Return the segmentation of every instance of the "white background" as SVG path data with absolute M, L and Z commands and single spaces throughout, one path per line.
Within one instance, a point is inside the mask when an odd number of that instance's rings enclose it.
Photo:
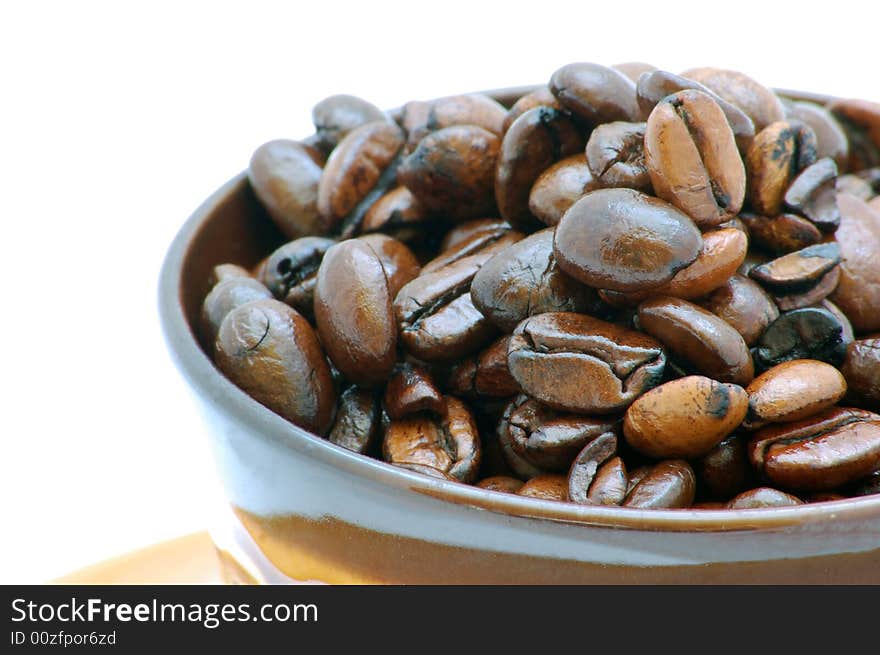
M 216 499 L 204 433 L 185 387 L 166 354 L 157 321 L 155 284 L 164 250 L 187 215 L 219 185 L 246 166 L 252 149 L 271 138 L 308 135 L 311 105 L 328 94 L 345 92 L 363 96 L 383 107 L 449 93 L 546 81 L 555 68 L 571 61 L 619 62 L 639 59 L 675 72 L 702 64 L 743 70 L 765 84 L 880 100 L 876 3 L 799 3 L 549 2 L 340 3 L 325 1 L 281 3 L 3 2 L 0 11 L 0 303 L 0 512 L 0 583 L 43 581 L 115 554 L 206 526 Z

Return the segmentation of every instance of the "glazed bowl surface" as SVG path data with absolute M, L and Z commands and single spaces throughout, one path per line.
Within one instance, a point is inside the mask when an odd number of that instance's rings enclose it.
M 159 305 L 162 326 L 172 358 L 189 384 L 207 423 L 215 461 L 231 512 L 230 521 L 217 536 L 230 580 L 285 582 L 444 584 L 519 583 L 880 583 L 880 495 L 793 507 L 749 510 L 656 510 L 574 505 L 504 494 L 420 475 L 345 450 L 286 421 L 239 390 L 216 369 L 198 334 L 199 315 L 212 267 L 230 261 L 250 268 L 284 241 L 252 193 L 244 172 L 217 190 L 188 219 L 169 248 L 160 276 Z M 491 92 L 507 104 L 530 88 Z

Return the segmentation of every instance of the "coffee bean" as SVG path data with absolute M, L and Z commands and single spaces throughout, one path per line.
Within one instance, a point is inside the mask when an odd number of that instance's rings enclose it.
M 850 391 L 856 394 L 867 402 L 875 403 L 875 406 L 880 406 L 880 337 L 857 340 L 849 344 L 847 348 L 846 357 L 841 370 Z
M 496 429 L 497 442 L 501 456 L 512 474 L 522 479 L 527 480 L 547 474 L 548 473 L 520 454 L 517 448 L 514 448 L 513 437 L 509 422 L 511 416 L 524 404 L 534 400 L 523 394 L 520 394 L 506 403 Z
M 746 451 L 746 440 L 738 434 L 734 433 L 724 439 L 696 462 L 694 466 L 700 486 L 714 498 L 729 499 L 748 488 L 752 480 L 752 474 Z
M 509 246 L 519 241 L 524 237 L 522 233 L 505 228 L 505 229 L 486 230 L 475 233 L 472 237 L 457 243 L 453 246 L 442 251 L 433 259 L 424 265 L 422 273 L 431 273 L 462 259 L 479 253 L 484 261 L 488 261 L 497 253 L 507 250 Z
M 517 118 L 527 111 L 540 107 L 544 107 L 562 111 L 562 107 L 547 86 L 542 86 L 533 91 L 519 98 L 511 107 L 504 120 L 502 134 L 506 132 Z
M 559 222 L 566 211 L 585 194 L 602 186 L 592 174 L 585 155 L 577 154 L 561 160 L 544 171 L 535 182 L 531 190 L 528 203 L 529 209 L 534 216 L 546 225 L 554 226 Z
M 562 67 L 553 73 L 549 85 L 551 92 L 564 107 L 590 124 L 597 124 L 615 121 L 639 121 L 640 112 L 636 100 L 635 84 L 619 71 L 592 63 L 573 63 Z
M 686 508 L 692 504 L 695 496 L 696 479 L 693 471 L 689 464 L 682 460 L 667 460 L 659 463 L 652 467 L 627 495 L 623 503 L 624 507 L 632 507 L 646 509 L 675 508 Z
M 273 299 L 264 299 L 249 302 L 229 312 L 221 323 L 214 350 L 215 362 L 224 375 L 251 397 L 289 421 L 318 435 L 323 435 L 331 425 L 336 398 L 329 369 L 316 334 L 304 318 L 285 304 Z
M 770 90 L 744 74 L 734 71 L 708 67 L 691 69 L 682 73 L 683 77 L 691 79 L 704 85 L 727 101 L 738 107 L 752 119 L 757 133 L 770 124 L 784 118 L 784 108 L 778 97 Z
M 230 311 L 249 302 L 273 297 L 268 289 L 258 281 L 249 277 L 233 277 L 221 281 L 215 285 L 205 298 L 202 305 L 201 314 L 200 333 L 207 343 L 213 344 L 223 320 Z
M 778 121 L 769 125 L 757 134 L 748 151 L 745 160 L 749 183 L 749 198 L 752 206 L 756 212 L 769 216 L 775 216 L 781 213 L 784 195 L 799 173 L 817 161 L 816 140 L 815 134 L 806 124 L 795 121 Z
M 393 466 L 431 477 L 452 482 L 457 482 L 457 479 L 432 466 L 417 463 L 405 462 L 390 462 Z
M 753 465 L 763 477 L 782 488 L 811 491 L 830 490 L 864 478 L 880 467 L 880 415 L 868 411 L 851 408 L 833 408 L 801 421 L 769 426 L 756 432 L 749 444 L 749 456 Z
M 405 242 L 417 241 L 424 237 L 424 232 L 432 227 L 429 218 L 427 210 L 405 186 L 398 186 L 385 193 L 374 202 L 364 215 L 360 229 L 362 233 L 384 232 Z
M 616 70 L 624 75 L 632 81 L 637 82 L 642 74 L 652 72 L 657 70 L 657 68 L 650 64 L 642 62 L 627 62 L 611 66 L 612 69 Z
M 679 457 L 693 458 L 705 455 L 739 426 L 746 414 L 748 407 L 748 397 L 742 387 L 732 384 L 725 384 L 700 376 L 689 376 L 667 382 L 647 392 L 635 401 L 626 411 L 623 428 L 627 443 L 641 453 L 658 459 Z
M 445 400 L 446 410 L 442 416 L 426 413 L 410 415 L 398 420 L 392 420 L 385 432 L 382 447 L 385 460 L 395 464 L 407 463 L 431 466 L 463 483 L 475 481 L 478 472 L 481 458 L 480 438 L 474 419 L 467 407 L 455 397 L 447 396 Z
M 379 259 L 367 243 L 357 239 L 343 241 L 327 250 L 319 268 L 315 287 L 314 310 L 318 332 L 332 362 L 351 382 L 368 386 L 379 383 L 388 377 L 394 365 L 396 352 L 397 332 L 392 311 L 390 294 L 386 274 Z
M 405 363 L 396 370 L 389 379 L 385 389 L 383 404 L 386 412 L 391 420 L 401 419 L 409 415 L 421 412 L 428 412 L 441 416 L 446 412 L 446 401 L 435 385 L 430 375 L 424 368 Z
M 253 278 L 254 276 L 245 268 L 236 264 L 228 263 L 224 263 L 213 267 L 208 282 L 209 288 L 212 288 L 221 281 L 232 278 Z
M 325 154 L 329 154 L 348 133 L 361 125 L 372 122 L 390 120 L 382 110 L 367 101 L 352 95 L 340 94 L 327 97 L 315 105 L 312 110 L 312 118 L 316 131 L 316 144 Z
M 475 486 L 480 488 L 503 493 L 515 494 L 520 490 L 524 483 L 520 480 L 507 476 L 492 476 L 477 482 Z
M 836 266 L 820 278 L 818 282 L 811 288 L 803 292 L 797 293 L 789 293 L 782 295 L 774 293 L 773 297 L 776 304 L 781 311 L 787 311 L 817 304 L 822 301 L 833 292 L 839 283 L 840 275 L 840 269 Z
M 472 397 L 507 398 L 520 392 L 519 385 L 509 372 L 507 361 L 507 354 L 510 337 L 504 335 L 477 355 L 461 362 L 452 369 L 448 385 L 452 393 Z
M 510 224 L 498 218 L 484 218 L 476 219 L 457 224 L 448 231 L 440 243 L 439 249 L 440 253 L 453 249 L 465 242 L 471 241 L 479 234 L 482 243 L 489 241 L 495 241 L 506 233 L 512 230 Z
M 483 94 L 466 94 L 446 97 L 427 102 L 411 102 L 404 106 L 401 124 L 407 133 L 407 151 L 413 151 L 425 137 L 434 132 L 448 127 L 467 125 L 479 127 L 500 137 L 504 132 L 503 124 L 507 113 L 506 109 L 495 100 Z
M 702 239 L 698 229 L 687 216 L 669 204 L 630 189 L 604 189 L 589 193 L 574 204 L 565 214 L 556 229 L 554 247 L 557 263 L 565 273 L 593 287 L 622 291 L 635 291 L 659 286 L 668 281 L 680 270 L 694 262 L 702 250 Z
M 807 307 L 783 313 L 762 334 L 754 351 L 756 363 L 762 371 L 784 362 L 799 359 L 813 359 L 829 363 L 836 366 L 842 363 L 849 341 L 844 334 L 844 325 L 839 318 L 825 308 L 819 307 Z
M 749 236 L 753 243 L 773 254 L 784 254 L 817 244 L 823 239 L 822 233 L 811 221 L 791 213 L 784 213 L 771 218 L 745 212 L 740 214 L 741 219 L 747 227 Z
M 558 474 L 548 474 L 535 477 L 527 481 L 519 490 L 516 494 L 543 500 L 560 501 L 564 502 L 568 500 L 567 494 L 568 482 L 566 476 Z
M 863 100 L 851 99 L 839 99 L 831 102 L 827 107 L 840 123 L 847 135 L 850 147 L 847 170 L 859 170 L 870 167 L 880 165 L 880 104 Z
M 836 404 L 846 394 L 847 384 L 842 374 L 835 368 L 826 363 L 813 360 L 793 360 L 772 367 L 759 376 L 746 388 L 749 398 L 749 410 L 744 425 L 747 429 L 756 429 L 766 424 L 797 421 L 818 413 Z
M 840 221 L 840 214 L 836 196 L 837 165 L 831 158 L 823 158 L 801 171 L 791 183 L 784 196 L 785 206 L 804 215 L 823 232 L 832 233 L 838 228 Z
M 786 107 L 786 117 L 803 122 L 811 128 L 816 136 L 817 147 L 816 147 L 818 158 L 828 157 L 833 158 L 839 168 L 844 168 L 847 163 L 849 152 L 849 144 L 845 133 L 839 123 L 825 107 L 809 102 L 791 102 Z
M 509 345 L 508 364 L 511 374 L 527 394 L 556 409 L 588 414 L 606 414 L 622 410 L 640 395 L 660 382 L 665 364 L 665 356 L 659 343 L 647 336 L 585 315 L 570 313 L 545 313 L 525 319 L 516 329 Z
M 371 234 L 358 237 L 358 240 L 368 245 L 380 261 L 387 280 L 389 296 L 393 298 L 403 286 L 419 275 L 420 269 L 416 256 L 404 243 L 392 237 L 382 234 Z
M 828 273 L 841 262 L 841 248 L 835 241 L 815 245 L 782 256 L 752 269 L 748 275 L 769 290 L 779 293 L 802 293 L 813 287 Z
M 381 433 L 380 408 L 376 392 L 372 390 L 362 389 L 356 386 L 351 386 L 340 395 L 335 422 L 327 437 L 330 442 L 357 453 L 364 454 L 371 453 L 375 448 Z
M 627 489 L 626 471 L 619 457 L 613 458 L 617 450 L 617 436 L 612 432 L 608 431 L 593 437 L 578 454 L 571 465 L 568 476 L 568 496 L 571 501 L 580 504 L 608 504 L 619 505 L 624 499 Z M 617 463 L 607 470 L 604 465 L 611 462 L 612 457 Z M 598 477 L 601 469 L 602 477 Z
M 276 299 L 282 300 L 308 318 L 313 318 L 313 303 L 316 274 L 325 253 L 336 242 L 322 237 L 302 237 L 279 247 L 268 257 L 260 270 L 260 279 Z
M 601 186 L 630 188 L 645 192 L 651 192 L 651 180 L 645 162 L 644 140 L 646 127 L 646 123 L 631 123 L 618 121 L 600 125 L 592 131 L 586 146 L 586 157 L 591 171 Z
M 726 504 L 726 509 L 756 509 L 772 507 L 784 507 L 802 505 L 803 501 L 793 495 L 768 487 L 761 487 L 741 493 Z
M 702 307 L 710 311 L 738 331 L 747 345 L 752 346 L 764 332 L 769 325 L 779 317 L 779 311 L 772 299 L 757 283 L 742 275 L 737 274 L 731 276 L 726 283 L 699 302 Z

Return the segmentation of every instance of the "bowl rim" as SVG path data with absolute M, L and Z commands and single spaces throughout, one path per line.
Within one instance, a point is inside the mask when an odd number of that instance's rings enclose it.
M 857 497 L 790 507 L 751 509 L 643 509 L 614 506 L 590 506 L 531 498 L 487 490 L 471 485 L 429 477 L 342 448 L 289 422 L 252 398 L 222 375 L 199 345 L 196 335 L 186 319 L 183 303 L 183 271 L 196 237 L 206 226 L 215 210 L 235 195 L 244 192 L 248 184 L 246 170 L 237 174 L 202 202 L 179 229 L 167 251 L 160 270 L 158 289 L 158 304 L 160 323 L 169 353 L 177 367 L 199 398 L 225 417 L 278 446 L 284 447 L 348 474 L 391 487 L 406 490 L 464 506 L 497 512 L 520 518 L 559 521 L 587 526 L 671 532 L 734 531 L 767 529 L 844 519 L 854 521 L 880 516 L 880 495 Z M 494 97 L 520 95 L 534 89 L 534 85 L 481 92 Z M 815 94 L 788 92 L 788 96 L 826 98 Z

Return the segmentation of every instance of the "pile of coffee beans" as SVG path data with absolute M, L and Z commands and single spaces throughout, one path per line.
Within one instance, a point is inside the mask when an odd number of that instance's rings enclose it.
M 276 140 L 260 146 L 249 164 L 249 182 L 257 198 L 287 240 L 250 271 L 233 262 L 215 267 L 200 327 L 221 372 L 253 398 L 293 423 L 344 448 L 420 473 L 499 492 L 572 503 L 647 508 L 754 508 L 795 505 L 880 493 L 880 240 L 880 104 L 857 100 L 812 101 L 778 94 L 740 72 L 700 67 L 676 75 L 636 62 L 611 67 L 573 62 L 507 108 L 487 95 L 473 94 L 410 102 L 390 115 L 360 98 L 340 94 L 321 101 L 312 110 L 316 133 L 302 141 Z

